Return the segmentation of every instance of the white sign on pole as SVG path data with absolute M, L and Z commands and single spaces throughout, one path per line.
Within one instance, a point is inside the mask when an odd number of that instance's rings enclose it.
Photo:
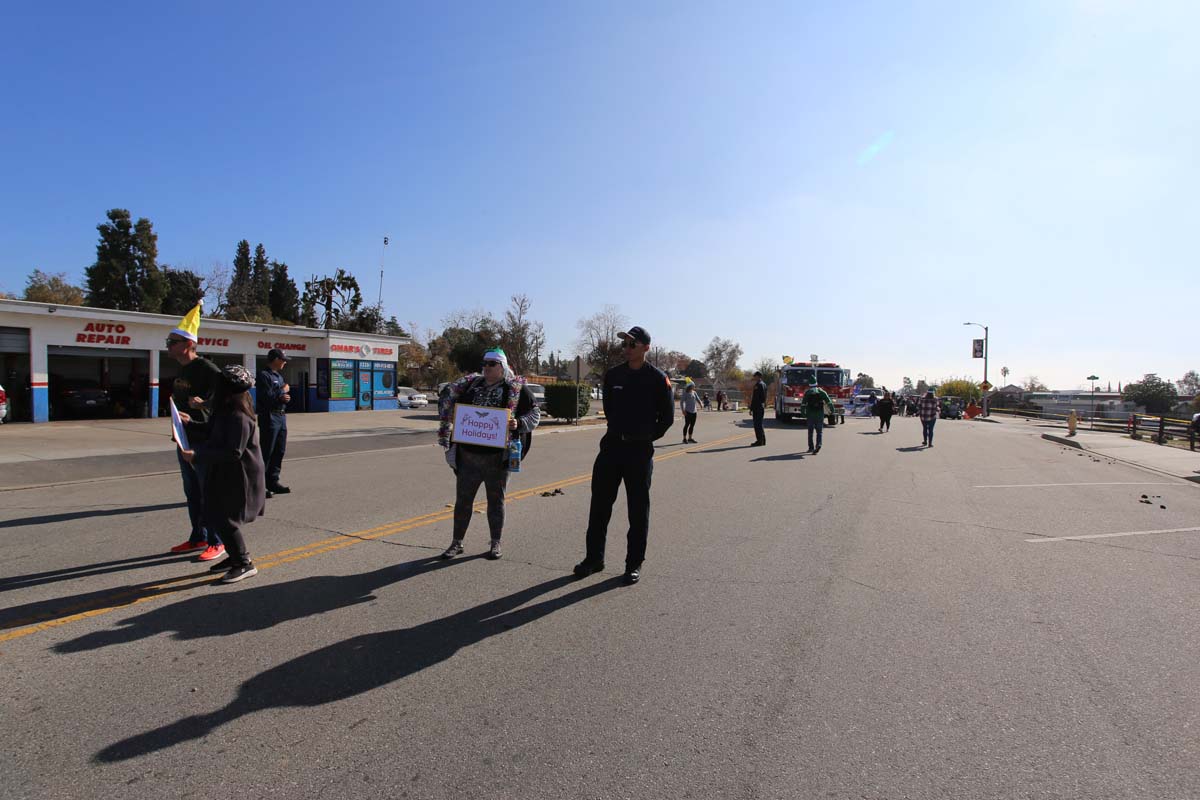
M 973 358 L 984 358 L 984 339 L 973 339 Z
M 508 409 L 476 406 L 464 404 L 456 404 L 451 442 L 503 449 L 507 446 L 509 415 Z

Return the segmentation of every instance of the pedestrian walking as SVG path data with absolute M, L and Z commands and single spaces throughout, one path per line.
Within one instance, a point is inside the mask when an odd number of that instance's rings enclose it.
M 706 411 L 711 411 L 711 401 L 708 392 L 704 392 L 702 395 L 702 400 L 703 406 Z
M 698 413 L 699 400 L 694 383 L 689 379 L 685 384 L 683 393 L 680 402 L 680 407 L 684 418 L 683 437 L 683 443 L 697 443 L 693 436 Z
M 247 393 L 255 380 L 243 365 L 230 365 L 222 368 L 212 407 L 211 428 L 208 437 L 192 449 L 180 452 L 183 459 L 204 473 L 204 523 L 212 530 L 216 530 L 227 550 L 229 557 L 210 567 L 210 571 L 225 571 L 220 583 L 231 584 L 252 577 L 258 572 L 250 557 L 241 527 L 252 522 L 264 512 L 266 498 L 265 469 L 257 434 L 254 410 Z
M 815 383 L 807 389 L 802 399 L 805 409 L 805 415 L 807 424 L 809 452 L 813 454 L 819 453 L 822 445 L 823 431 L 826 409 L 832 414 L 833 410 L 833 403 L 828 394 Z M 816 434 L 814 445 L 814 430 Z
M 928 390 L 918 404 L 918 413 L 921 419 L 923 434 L 923 444 L 929 447 L 933 447 L 933 439 L 934 427 L 939 415 L 940 408 L 939 403 L 932 390 Z
M 650 490 L 653 467 L 654 442 L 663 436 L 673 423 L 672 385 L 665 373 L 645 361 L 652 339 L 644 328 L 635 326 L 627 332 L 620 333 L 626 363 L 612 368 L 605 374 L 603 403 L 607 426 L 592 472 L 592 492 L 584 560 L 574 567 L 574 575 L 583 577 L 603 570 L 607 529 L 619 488 L 623 481 L 628 503 L 629 528 L 623 582 L 627 585 L 638 583 L 647 545 L 650 505 Z
M 456 476 L 456 497 L 454 507 L 452 541 L 441 557 L 449 559 L 463 552 L 463 541 L 472 518 L 474 501 L 481 484 L 485 487 L 490 543 L 487 558 L 494 560 L 502 557 L 501 543 L 505 518 L 505 496 L 510 469 L 509 450 L 464 443 L 454 444 L 450 438 L 456 403 L 508 409 L 509 442 L 514 435 L 520 438 L 522 460 L 527 455 L 532 443 L 532 433 L 540 421 L 540 409 L 524 380 L 511 371 L 505 351 L 497 348 L 484 353 L 481 373 L 469 374 L 450 384 L 439 399 L 440 425 L 437 439 L 445 450 L 446 461 Z
M 200 323 L 202 304 L 198 302 L 168 335 L 165 342 L 167 355 L 182 366 L 172 385 L 172 399 L 179 413 L 189 445 L 194 449 L 208 438 L 213 399 L 221 379 L 221 371 L 213 362 L 198 355 L 196 348 Z M 192 463 L 183 458 L 180 449 L 176 449 L 191 528 L 189 540 L 170 548 L 170 553 L 182 553 L 200 550 L 199 561 L 209 561 L 222 557 L 225 547 L 216 531 L 204 524 L 204 494 L 203 475 Z
M 765 446 L 766 442 L 763 421 L 765 413 L 766 392 L 767 388 L 760 371 L 755 371 L 754 376 L 756 381 L 753 388 L 752 398 L 750 404 L 750 409 L 752 414 L 756 440 L 750 446 Z
M 266 469 L 266 497 L 290 493 L 290 488 L 280 483 L 281 464 L 286 451 L 287 433 L 286 408 L 291 399 L 289 384 L 283 378 L 282 371 L 287 362 L 283 352 L 274 347 L 267 353 L 267 368 L 260 371 L 257 376 L 255 401 L 261 449 Z
M 896 410 L 896 404 L 890 392 L 885 391 L 883 397 L 876 402 L 875 409 L 880 421 L 879 432 L 890 431 L 890 421 Z
M 716 405 L 718 411 L 725 411 L 725 394 L 722 390 L 718 390 L 715 395 Z

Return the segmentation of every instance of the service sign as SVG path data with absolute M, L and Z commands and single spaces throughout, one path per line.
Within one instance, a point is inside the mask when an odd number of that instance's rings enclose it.
M 507 447 L 507 435 L 509 420 L 508 408 L 496 408 L 462 404 L 456 404 L 451 441 L 457 443 L 470 444 L 501 449 Z

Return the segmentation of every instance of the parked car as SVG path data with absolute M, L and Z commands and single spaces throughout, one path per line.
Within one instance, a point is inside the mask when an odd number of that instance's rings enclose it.
M 429 405 L 428 399 L 426 394 L 422 393 L 411 387 L 399 386 L 396 390 L 398 399 L 401 399 L 401 407 L 408 408 L 423 408 Z M 405 400 L 407 400 L 407 405 L 403 405 Z
M 112 396 L 108 390 L 100 386 L 97 381 L 85 379 L 60 379 L 52 382 L 56 390 L 51 395 L 52 416 L 87 416 L 111 413 L 113 404 Z
M 3 424 L 7 420 L 8 412 L 8 404 L 7 395 L 2 384 L 0 384 L 0 424 Z
M 529 389 L 538 407 L 541 411 L 546 411 L 546 406 L 545 391 L 543 385 L 532 383 L 527 383 L 526 385 Z

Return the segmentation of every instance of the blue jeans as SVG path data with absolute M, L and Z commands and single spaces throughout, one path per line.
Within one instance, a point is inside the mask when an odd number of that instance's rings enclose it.
M 206 541 L 211 546 L 215 546 L 221 543 L 216 531 L 207 529 L 203 523 L 203 479 L 202 472 L 192 465 L 184 461 L 177 446 L 176 452 L 180 468 L 191 527 L 190 541 L 195 543 Z
M 816 439 L 815 448 L 821 447 L 824 422 L 824 417 L 823 410 L 820 412 L 814 412 L 810 410 L 806 412 L 806 417 L 808 433 L 808 443 L 810 451 L 814 449 L 814 442 L 813 431 L 816 430 Z
M 923 439 L 927 444 L 932 445 L 933 441 L 934 426 L 936 422 L 936 419 L 926 421 L 922 419 Z

